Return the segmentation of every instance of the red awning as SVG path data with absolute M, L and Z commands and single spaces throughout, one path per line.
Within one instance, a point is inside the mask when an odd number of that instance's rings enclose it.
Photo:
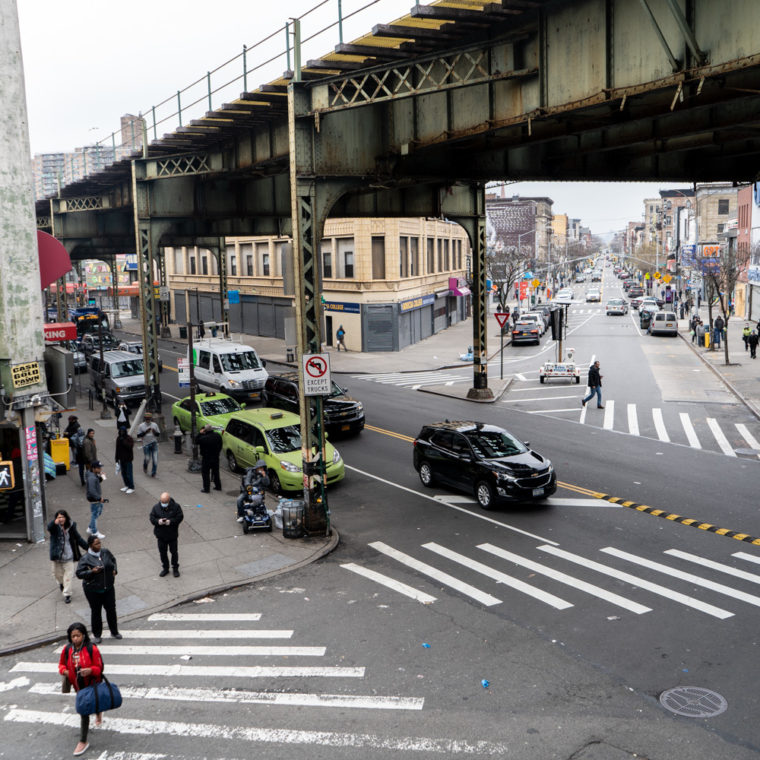
M 65 248 L 57 239 L 45 232 L 38 230 L 37 235 L 41 291 L 70 271 L 72 267 L 69 255 Z

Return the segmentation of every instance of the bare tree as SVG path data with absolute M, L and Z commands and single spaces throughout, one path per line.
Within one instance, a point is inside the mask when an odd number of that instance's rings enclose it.
M 509 246 L 499 249 L 489 249 L 488 256 L 488 272 L 493 284 L 497 287 L 499 310 L 503 312 L 507 310 L 507 303 L 513 291 L 515 285 L 519 280 L 525 269 L 525 261 L 520 255 L 517 248 Z
M 737 251 L 736 239 L 730 239 L 726 242 L 721 244 L 715 257 L 715 246 L 705 246 L 698 252 L 697 261 L 705 279 L 708 303 L 708 313 L 709 323 L 712 328 L 713 322 L 712 314 L 713 302 L 716 297 L 719 308 L 722 315 L 727 335 L 729 322 L 731 314 L 731 305 L 735 288 L 740 276 L 747 268 L 749 261 L 749 251 Z M 724 340 L 724 347 L 725 365 L 730 365 L 728 341 Z

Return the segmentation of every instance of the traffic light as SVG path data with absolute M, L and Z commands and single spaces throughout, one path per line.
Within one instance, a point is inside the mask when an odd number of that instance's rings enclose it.
M 557 341 L 561 339 L 563 331 L 564 315 L 564 309 L 560 307 L 561 308 L 555 308 L 551 313 L 551 326 L 552 340 Z

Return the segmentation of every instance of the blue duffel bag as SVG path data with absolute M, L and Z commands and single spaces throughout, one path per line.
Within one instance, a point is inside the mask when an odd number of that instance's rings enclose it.
M 118 708 L 122 705 L 122 696 L 117 685 L 109 682 L 104 675 L 102 681 L 79 690 L 76 696 L 76 712 L 81 715 L 90 715 Z

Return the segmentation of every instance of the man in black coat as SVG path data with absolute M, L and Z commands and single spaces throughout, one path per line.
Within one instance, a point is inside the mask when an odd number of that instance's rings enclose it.
M 603 409 L 602 400 L 602 394 L 601 390 L 602 384 L 602 377 L 599 371 L 600 367 L 600 363 L 597 359 L 589 369 L 588 376 L 588 382 L 589 392 L 587 396 L 583 398 L 581 402 L 583 407 L 596 393 L 597 399 L 597 408 Z
M 171 498 L 169 492 L 163 492 L 160 497 L 160 501 L 153 506 L 149 518 L 154 527 L 154 534 L 157 539 L 158 549 L 163 569 L 159 574 L 161 578 L 169 574 L 169 561 L 167 549 L 171 552 L 171 561 L 174 577 L 180 577 L 178 554 L 178 528 L 184 517 L 181 506 Z
M 199 449 L 201 457 L 202 473 L 202 480 L 203 486 L 201 490 L 202 493 L 209 493 L 211 476 L 213 476 L 215 490 L 221 490 L 221 486 L 219 470 L 219 460 L 223 445 L 222 436 L 210 425 L 206 425 L 200 432 L 196 439 Z

